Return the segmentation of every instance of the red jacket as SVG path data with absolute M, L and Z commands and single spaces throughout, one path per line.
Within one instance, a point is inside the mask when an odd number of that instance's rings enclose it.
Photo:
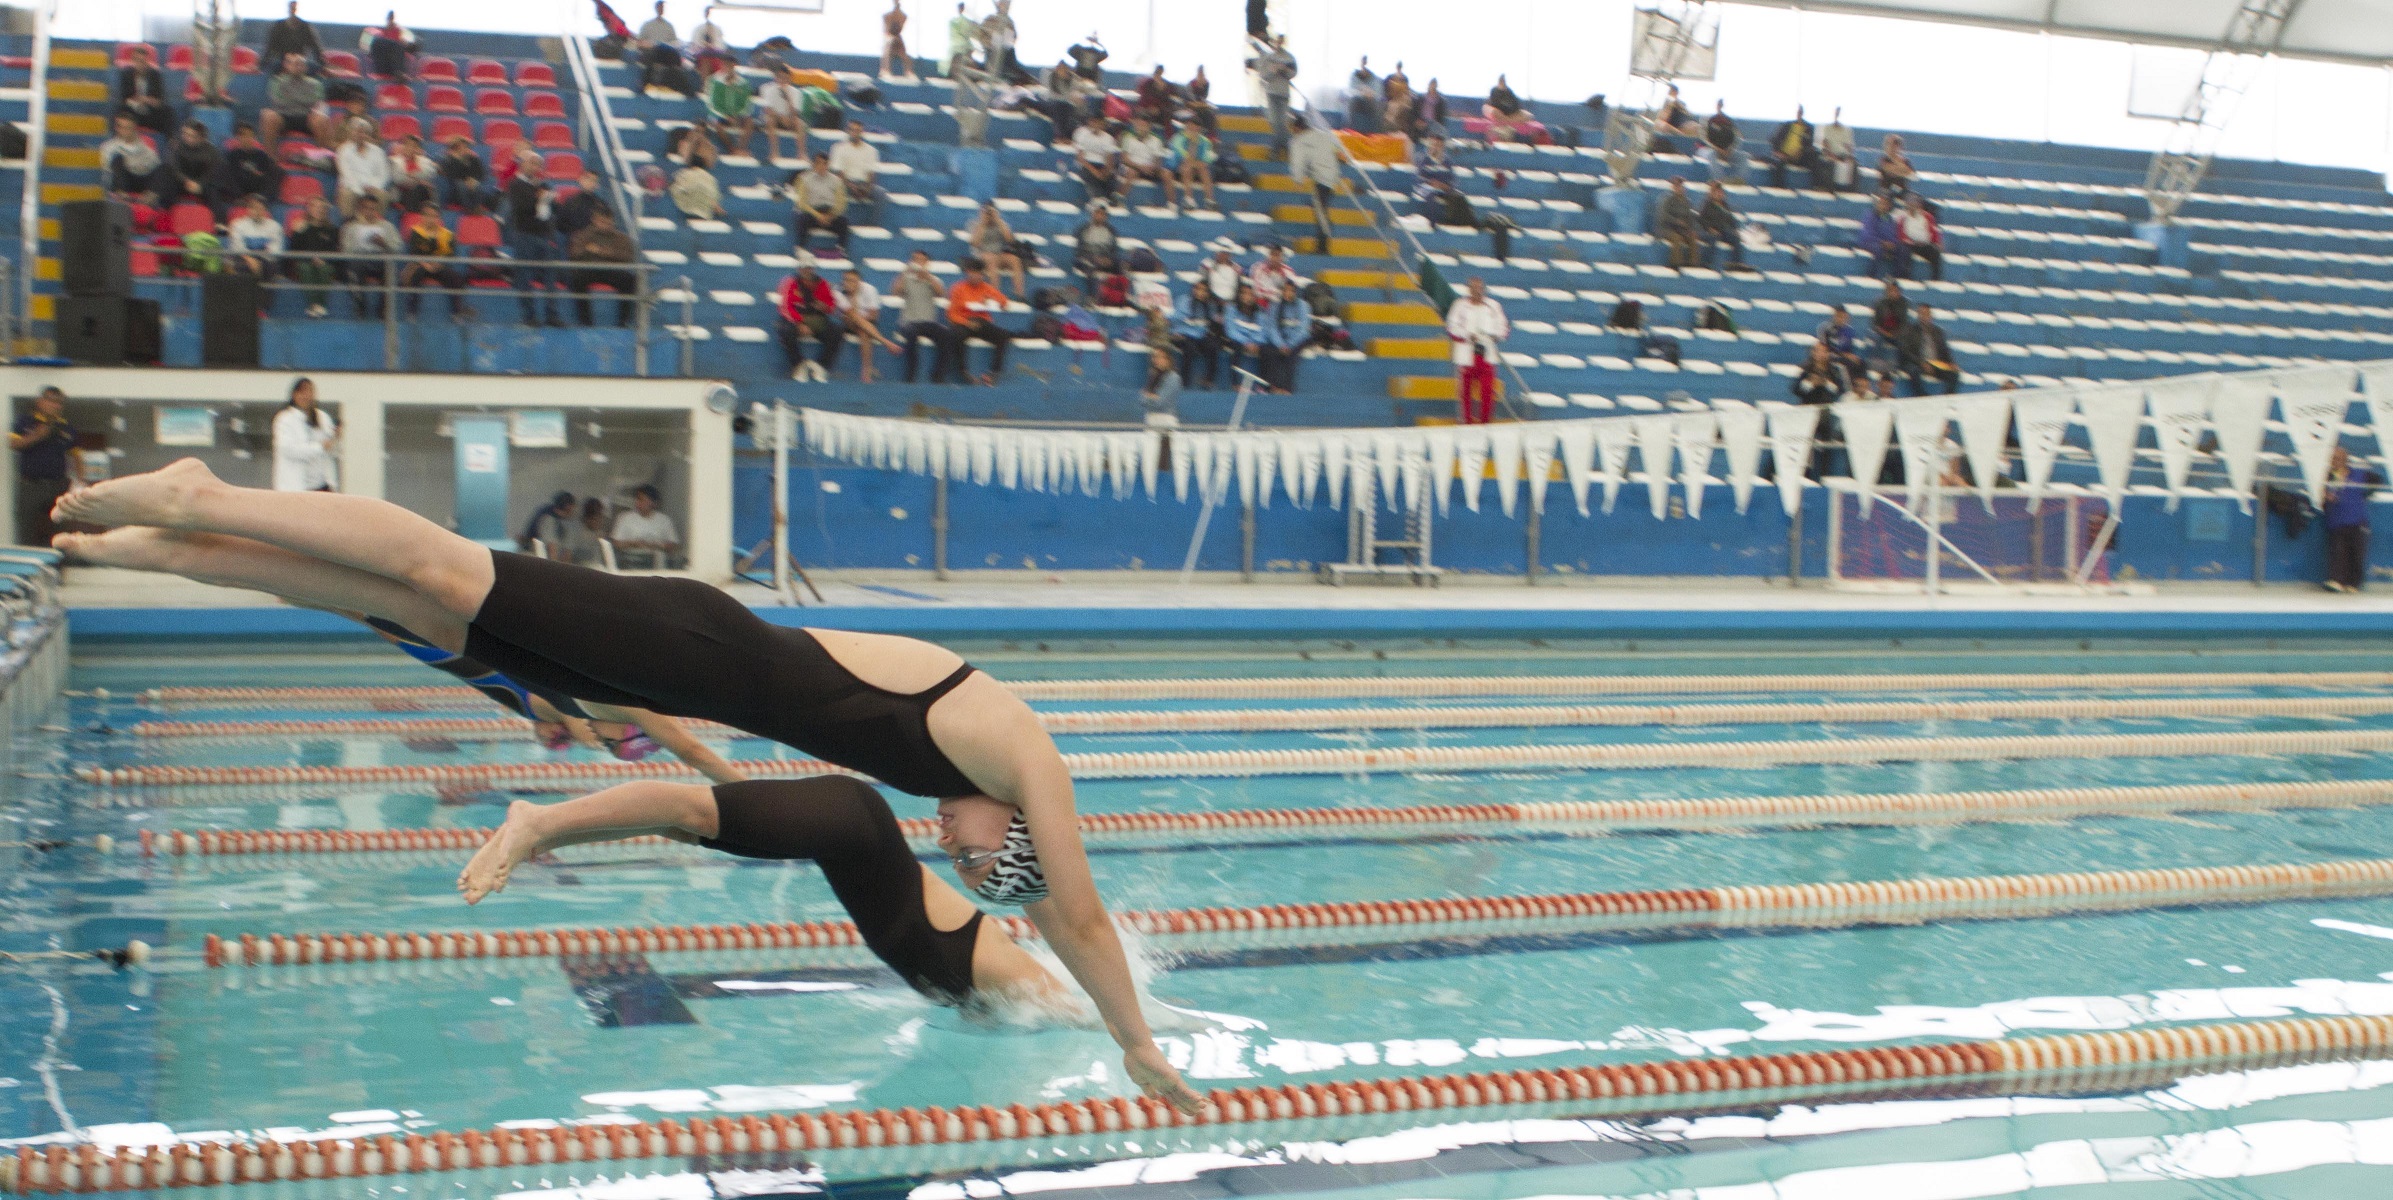
M 782 317 L 794 324 L 802 324 L 805 316 L 813 314 L 828 316 L 836 309 L 835 297 L 827 280 L 818 274 L 810 288 L 802 288 L 799 276 L 793 274 L 785 280 L 778 290 L 777 308 Z

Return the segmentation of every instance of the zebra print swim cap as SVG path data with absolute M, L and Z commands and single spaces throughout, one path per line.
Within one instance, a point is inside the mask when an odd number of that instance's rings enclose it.
M 1012 820 L 1003 846 L 992 860 L 990 874 L 974 889 L 977 895 L 994 903 L 1017 906 L 1044 899 L 1048 894 L 1048 886 L 1036 854 L 1025 818 L 1017 811 Z

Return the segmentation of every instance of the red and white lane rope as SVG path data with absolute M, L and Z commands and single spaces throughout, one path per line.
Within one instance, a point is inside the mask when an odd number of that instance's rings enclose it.
M 1219 844 L 1242 837 L 1263 840 L 1329 833 L 1379 832 L 1400 836 L 1418 831 L 1520 829 L 1582 832 L 1731 829 L 1812 825 L 1878 825 L 2050 820 L 2093 815 L 2149 815 L 2185 811 L 2248 811 L 2281 808 L 2393 804 L 2393 779 L 1914 793 L 1532 802 L 1471 805 L 1258 809 L 1181 813 L 1083 814 L 1083 835 L 1094 844 L 1180 838 Z M 480 847 L 492 831 L 489 827 L 379 830 L 143 830 L 138 844 L 144 856 L 225 858 L 315 854 L 466 852 Z M 936 829 L 931 819 L 904 818 L 899 826 L 919 850 L 931 843 Z M 682 845 L 657 836 L 604 843 L 648 852 Z
M 1982 737 L 1889 737 L 1717 742 L 1345 747 L 1087 752 L 1062 755 L 1073 777 L 1085 780 L 1487 771 L 1728 767 L 2053 758 L 2121 758 L 2393 751 L 2393 729 Z M 337 766 L 153 766 L 76 768 L 76 779 L 112 787 L 255 786 L 272 785 L 488 787 L 651 778 L 695 781 L 698 772 L 678 762 L 653 759 L 637 763 L 607 762 Z M 840 772 L 828 764 L 806 758 L 736 762 L 735 767 L 756 777 L 798 777 Z
M 1011 681 L 1006 685 L 1023 699 L 1038 701 L 1343 699 L 1399 699 L 1809 692 L 1893 692 L 2009 690 L 2115 690 L 2261 687 L 2370 688 L 2393 686 L 2393 672 L 2115 672 L 2111 673 L 1769 674 L 1705 675 L 1244 677 Z M 461 709 L 488 702 L 464 687 L 407 686 L 403 687 L 166 687 L 138 693 L 141 702 L 161 706 L 250 707 L 396 705 Z
M 1143 1149 L 1197 1147 L 1225 1139 L 1207 1130 L 1237 1126 L 1237 1137 L 1318 1137 L 1404 1126 L 1509 1117 L 1631 1118 L 1894 1097 L 2037 1094 L 2148 1089 L 2191 1075 L 2393 1057 L 2393 1017 L 2316 1017 L 1754 1056 L 1689 1058 L 1598 1066 L 1528 1068 L 1469 1074 L 1263 1085 L 1205 1092 L 1199 1113 L 1186 1115 L 1152 1099 L 1113 1097 L 1028 1105 L 839 1110 L 317 1139 L 202 1140 L 147 1147 L 27 1146 L 0 1162 L 0 1187 L 19 1193 L 119 1191 L 575 1164 L 796 1154 L 875 1148 L 967 1146 L 1069 1137 L 1084 1151 L 1136 1139 Z
M 1323 731 L 1327 730 L 1899 722 L 1934 720 L 2321 717 L 2375 716 L 2393 713 L 2393 695 L 2286 697 L 2165 697 L 1721 704 L 1269 709 L 1049 712 L 1039 716 L 1049 734 L 1068 735 Z M 433 738 L 484 740 L 524 737 L 531 724 L 514 718 L 462 718 L 458 719 L 213 722 L 144 721 L 131 728 L 141 738 L 239 740 L 318 736 Z M 692 729 L 719 736 L 736 732 L 711 722 L 692 722 Z
M 2393 859 L 2103 872 L 1746 886 L 1524 896 L 1337 902 L 1125 912 L 1117 918 L 1127 927 L 1175 945 L 1187 939 L 1210 949 L 1270 945 L 1339 945 L 1439 935 L 1552 934 L 1640 930 L 1827 928 L 1940 921 L 2015 919 L 2196 904 L 2240 904 L 2393 894 Z M 782 922 L 613 928 L 240 935 L 232 941 L 208 934 L 201 957 L 209 967 L 654 953 L 835 949 L 862 944 L 848 922 Z M 1037 930 L 1023 917 L 1001 917 L 1010 934 L 1036 938 Z

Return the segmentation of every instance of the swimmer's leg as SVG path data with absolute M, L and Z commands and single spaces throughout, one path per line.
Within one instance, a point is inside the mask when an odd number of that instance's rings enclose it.
M 145 525 L 185 531 L 219 533 L 248 538 L 397 581 L 428 596 L 457 622 L 472 620 L 492 582 L 490 551 L 396 505 L 375 498 L 318 492 L 283 492 L 226 485 L 196 459 L 184 459 L 158 470 L 108 481 L 63 497 L 54 510 L 60 518 L 107 526 Z M 400 622 L 439 642 L 440 635 L 414 620 Z
M 720 820 L 711 787 L 639 780 L 554 805 L 540 805 L 520 800 L 511 804 L 505 822 L 466 865 L 456 884 L 469 905 L 504 887 L 513 868 L 540 854 L 565 846 L 658 834 L 686 842 L 718 835 Z
M 60 534 L 55 540 L 57 547 L 95 565 L 173 574 L 205 583 L 264 591 L 283 597 L 300 606 L 371 615 L 404 625 L 447 650 L 462 650 L 466 624 L 422 594 L 392 579 L 241 537 L 130 526 L 98 534 Z

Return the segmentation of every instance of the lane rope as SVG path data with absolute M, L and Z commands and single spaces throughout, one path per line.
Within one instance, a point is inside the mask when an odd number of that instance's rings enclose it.
M 1299 945 L 1347 945 L 1421 936 L 1834 928 L 1957 920 L 2004 920 L 2195 905 L 2238 904 L 2393 895 L 2393 858 L 2314 863 L 1720 887 L 1542 895 L 1288 904 L 1122 912 L 1116 920 L 1144 936 L 1199 942 L 1206 949 Z M 246 933 L 229 940 L 212 932 L 204 939 L 201 960 L 210 968 L 497 958 L 538 958 L 655 953 L 839 949 L 863 944 L 854 924 L 843 921 L 512 930 Z M 1026 917 L 994 916 L 1017 939 L 1040 936 Z
M 2375 716 L 2393 713 L 2393 696 L 2335 696 L 2327 697 L 2177 697 L 1651 705 L 1512 706 L 1325 709 L 1259 709 L 1055 712 L 1038 714 L 1049 734 L 1064 735 L 1323 731 L 1327 730 L 1899 722 L 1933 720 L 2327 717 Z M 240 740 L 309 736 L 357 736 L 486 740 L 521 737 L 532 727 L 519 717 L 414 720 L 285 720 L 242 722 L 141 721 L 130 730 L 137 738 Z M 722 736 L 751 736 L 712 722 L 690 722 L 692 730 Z
M 1499 696 L 1593 696 L 1718 693 L 2031 690 L 2113 690 L 2264 687 L 2369 688 L 2393 686 L 2393 672 L 2199 672 L 1654 675 L 1519 676 L 1402 676 L 1173 678 L 1008 681 L 1006 686 L 1022 699 L 1035 701 L 1445 698 Z M 488 702 L 469 688 L 443 686 L 338 687 L 162 687 L 138 693 L 141 702 L 163 706 L 261 707 L 295 705 L 411 704 L 420 706 L 471 707 Z
M 2117 758 L 2367 752 L 2393 750 L 2393 730 L 2323 730 L 1955 737 L 1885 737 L 1682 743 L 1547 745 L 1321 747 L 1280 749 L 1170 750 L 1066 753 L 1062 757 L 1076 779 L 1211 778 L 1389 773 L 1765 766 L 2100 757 Z M 640 762 L 364 765 L 358 766 L 187 766 L 77 767 L 73 776 L 83 782 L 112 787 L 311 785 L 401 785 L 475 787 L 636 779 L 698 780 L 703 776 L 678 761 L 652 759 Z M 734 767 L 755 777 L 803 777 L 844 772 L 818 760 L 794 758 L 738 762 Z
M 28 1145 L 0 1161 L 0 1186 L 19 1193 L 118 1191 L 662 1159 L 732 1164 L 774 1156 L 869 1148 L 935 1147 L 1070 1138 L 1083 1154 L 1133 1140 L 1141 1147 L 1218 1144 L 1221 1136 L 1163 1131 L 1315 1121 L 1280 1138 L 1500 1117 L 1639 1118 L 1772 1106 L 1904 1097 L 2144 1091 L 2194 1075 L 2393 1057 L 2393 1017 L 2347 1016 L 2244 1021 L 1771 1055 L 1686 1058 L 1597 1066 L 1524 1068 L 1468 1074 L 1262 1085 L 1206 1092 L 1199 1113 L 1187 1116 L 1151 1098 L 1111 1097 L 1026 1105 L 812 1111 L 336 1138 L 208 1138 L 162 1146 Z
M 2094 815 L 2152 815 L 2183 811 L 2252 811 L 2276 808 L 2361 806 L 2393 803 L 2393 779 L 2381 779 L 1876 794 L 1531 802 L 1468 805 L 1255 809 L 1184 813 L 1082 814 L 1079 826 L 1090 843 L 1145 842 L 1158 837 L 1202 837 L 1209 845 L 1240 835 L 1304 836 L 1326 831 L 1375 831 L 1400 835 L 1427 830 L 1485 831 L 1494 828 L 1571 832 L 1740 829 L 1796 825 L 1869 825 L 2053 820 Z M 142 830 L 138 845 L 146 857 L 226 858 L 324 854 L 463 852 L 478 849 L 493 831 L 492 827 L 381 830 Z M 900 828 L 919 851 L 933 844 L 935 820 L 901 817 Z M 662 837 L 642 836 L 603 845 L 651 849 L 688 847 Z

